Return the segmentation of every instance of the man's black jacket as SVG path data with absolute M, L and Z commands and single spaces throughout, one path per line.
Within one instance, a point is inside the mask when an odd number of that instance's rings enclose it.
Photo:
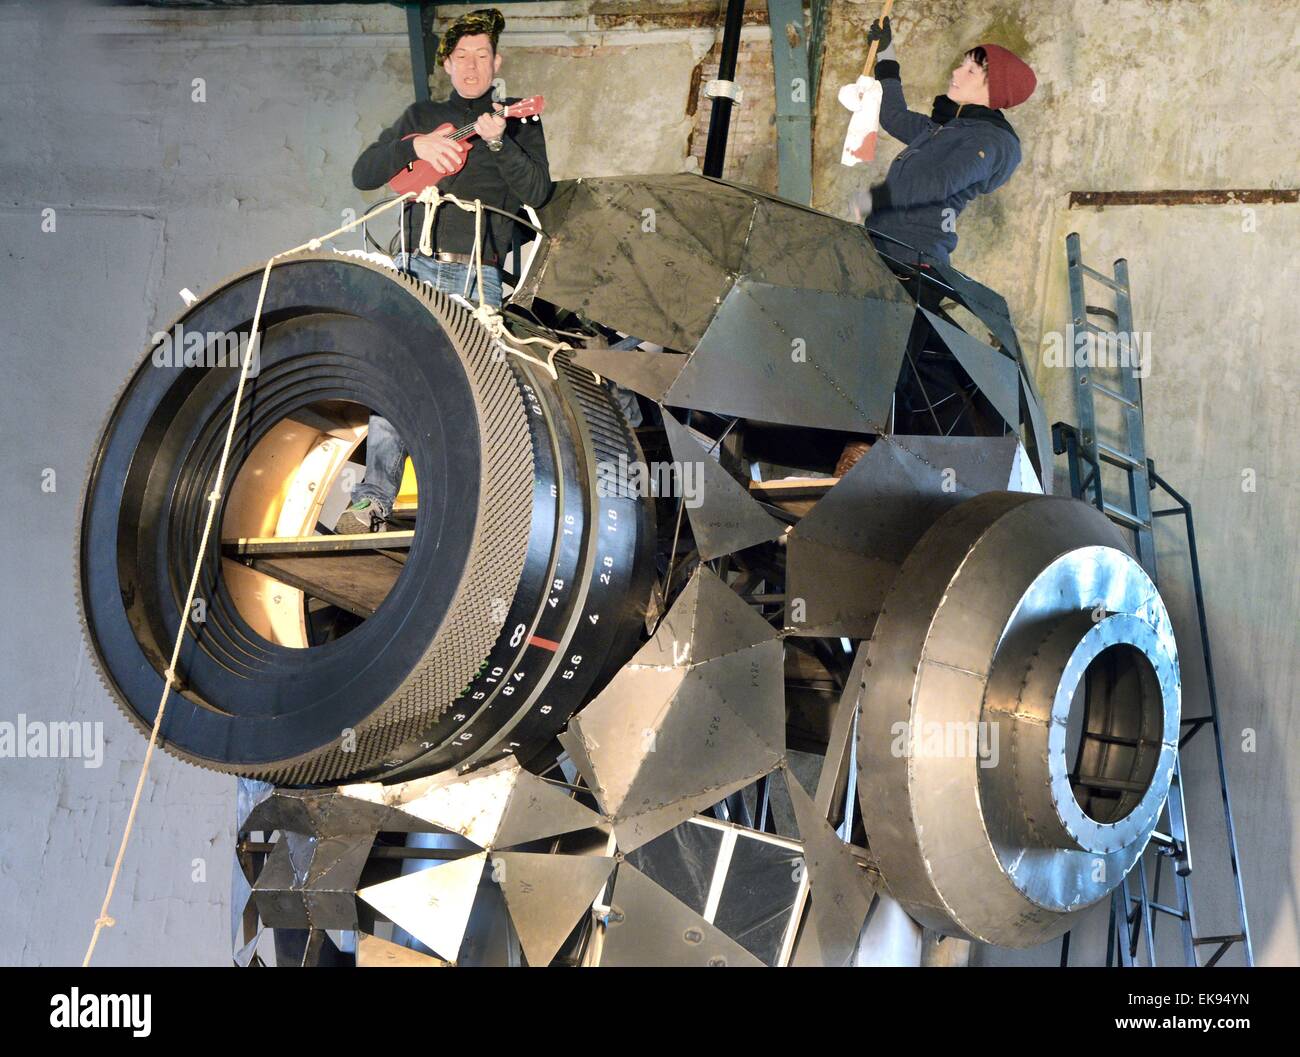
M 439 189 L 467 201 L 476 198 L 513 214 L 524 202 L 538 209 L 550 194 L 552 188 L 541 121 L 508 119 L 501 150 L 493 153 L 479 137 L 474 137 L 463 170 L 438 182 Z M 379 188 L 416 157 L 411 141 L 402 138 L 412 133 L 428 133 L 447 121 L 457 128 L 472 123 L 477 116 L 492 109 L 491 92 L 469 101 L 454 91 L 445 102 L 415 102 L 358 157 L 352 172 L 353 183 L 360 191 Z M 445 203 L 438 211 L 434 229 L 433 249 L 461 253 L 471 253 L 474 237 L 474 214 Z M 513 223 L 500 215 L 484 211 L 484 262 L 504 257 L 511 245 Z M 414 252 L 424 211 L 422 206 L 407 207 L 407 249 Z

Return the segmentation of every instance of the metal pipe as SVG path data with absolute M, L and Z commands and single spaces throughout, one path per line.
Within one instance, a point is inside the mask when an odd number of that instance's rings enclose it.
M 717 96 L 713 98 L 703 171 L 704 175 L 716 178 L 722 178 L 733 100 L 725 96 Z M 734 80 L 744 9 L 744 0 L 729 0 L 725 20 L 718 75 L 719 81 L 730 81 Z
M 428 84 L 430 71 L 427 42 L 424 27 L 423 15 L 426 3 L 406 3 L 407 28 L 411 59 L 414 94 L 416 101 L 429 101 L 430 93 Z

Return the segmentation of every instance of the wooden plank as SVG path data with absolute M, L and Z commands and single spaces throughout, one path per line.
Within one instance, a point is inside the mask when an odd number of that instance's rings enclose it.
M 837 482 L 839 478 L 785 478 L 768 481 L 750 481 L 748 490 L 755 498 L 770 502 L 786 499 L 809 499 L 820 498 Z
M 304 556 L 291 556 L 255 559 L 251 567 L 308 594 L 364 618 L 372 617 L 402 572 L 403 565 L 379 554 L 327 553 Z
M 798 517 L 806 516 L 818 500 L 826 494 L 840 478 L 784 478 L 770 481 L 750 482 L 749 491 L 752 497 Z
M 351 535 L 317 535 L 286 537 L 244 537 L 222 540 L 222 553 L 227 556 L 306 555 L 345 552 L 362 552 L 386 549 L 405 549 L 411 546 L 415 530 L 395 530 Z

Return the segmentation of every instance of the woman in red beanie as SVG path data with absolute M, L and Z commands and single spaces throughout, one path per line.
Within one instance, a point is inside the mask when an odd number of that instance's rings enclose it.
M 907 109 L 888 18 L 872 26 L 867 39 L 881 41 L 874 75 L 882 85 L 881 128 L 908 146 L 892 162 L 885 179 L 855 202 L 855 211 L 870 231 L 903 242 L 917 254 L 885 240 L 875 240 L 882 252 L 909 263 L 921 263 L 925 254 L 946 264 L 957 243 L 956 218 L 976 195 L 991 193 L 1008 180 L 1021 160 L 1020 139 L 1001 111 L 1029 99 L 1037 83 L 1032 69 L 1008 49 L 987 43 L 971 49 L 953 72 L 945 95 L 936 96 L 929 118 Z

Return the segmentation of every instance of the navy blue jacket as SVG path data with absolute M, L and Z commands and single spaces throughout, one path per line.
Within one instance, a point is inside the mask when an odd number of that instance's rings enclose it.
M 896 60 L 879 61 L 874 74 L 882 85 L 881 128 L 908 146 L 893 160 L 883 184 L 872 189 L 872 212 L 865 222 L 868 229 L 900 240 L 946 263 L 957 242 L 955 219 L 975 196 L 992 192 L 1008 180 L 1021 160 L 1020 140 L 1001 111 L 973 104 L 955 104 L 945 96 L 936 97 L 930 118 L 907 109 Z

